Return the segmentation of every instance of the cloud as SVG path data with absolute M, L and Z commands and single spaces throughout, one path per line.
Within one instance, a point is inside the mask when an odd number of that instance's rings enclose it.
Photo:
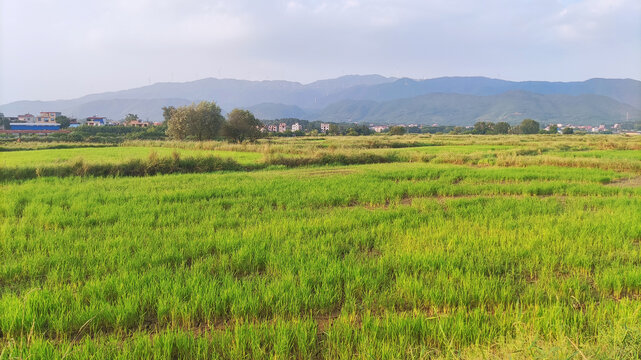
M 480 75 L 512 79 L 579 80 L 595 77 L 641 77 L 641 4 L 636 0 L 348 0 L 273 0 L 269 1 L 231 0 L 124 0 L 104 1 L 64 0 L 0 1 L 0 49 L 3 55 L 0 65 L 0 103 L 25 98 L 49 99 L 79 96 L 88 93 L 139 86 L 158 81 L 186 81 L 210 76 L 255 79 L 285 79 L 305 82 L 350 73 L 371 73 L 422 78 L 450 75 Z

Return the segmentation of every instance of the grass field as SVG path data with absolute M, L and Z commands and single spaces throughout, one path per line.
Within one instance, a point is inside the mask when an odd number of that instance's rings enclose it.
M 0 151 L 0 163 L 14 167 L 59 164 L 80 155 L 89 162 L 119 162 L 130 156 L 146 159 L 152 150 L 160 156 L 213 154 L 263 166 L 236 171 L 146 176 L 43 176 L 29 180 L 6 180 L 0 184 L 0 359 L 102 358 L 233 359 L 263 358 L 392 359 L 404 358 L 555 359 L 636 359 L 641 355 L 641 139 L 610 136 L 450 136 L 289 139 L 243 145 L 220 143 L 129 143 L 122 147 Z M 275 159 L 299 159 L 280 166 Z M 326 159 L 315 163 L 301 159 Z
M 104 147 L 82 148 L 56 149 L 28 150 L 3 152 L 0 161 L 0 166 L 6 167 L 39 166 L 55 164 L 62 164 L 74 161 L 78 159 L 82 159 L 87 162 L 94 163 L 115 163 L 135 159 L 147 158 L 151 152 L 155 152 L 160 156 L 170 156 L 174 151 L 183 156 L 191 156 L 195 157 L 208 155 L 212 155 L 224 158 L 231 158 L 241 163 L 250 163 L 258 161 L 262 158 L 262 154 L 247 152 L 221 151 L 212 151 L 189 149 L 176 149 L 165 147 L 144 147 L 123 146 L 119 147 Z

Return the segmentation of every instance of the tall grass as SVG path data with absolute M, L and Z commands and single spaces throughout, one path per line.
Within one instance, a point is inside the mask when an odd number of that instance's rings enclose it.
M 147 176 L 159 174 L 188 173 L 199 173 L 219 171 L 236 171 L 247 170 L 249 166 L 243 166 L 231 159 L 224 159 L 214 156 L 188 157 L 182 157 L 176 152 L 170 157 L 159 157 L 156 152 L 151 152 L 147 159 L 133 159 L 118 163 L 88 163 L 81 158 L 77 158 L 70 162 L 56 165 L 32 167 L 26 166 L 10 168 L 6 167 L 0 167 L 0 181 L 31 179 L 41 177 L 96 176 L 101 177 L 112 176 Z
M 334 139 L 320 140 L 313 146 L 300 139 L 261 144 L 262 161 L 244 165 L 233 160 L 214 157 L 161 156 L 152 151 L 147 157 L 112 162 L 84 161 L 1 169 L 0 202 L 0 358 L 151 358 L 174 359 L 305 358 L 384 359 L 411 358 L 638 358 L 641 354 L 641 188 L 632 180 L 639 177 L 635 150 L 598 150 L 601 140 L 583 137 L 534 143 L 543 137 L 436 137 L 416 138 L 416 142 L 443 141 L 442 145 L 393 148 L 364 143 L 368 141 L 396 142 L 399 138 L 367 138 L 333 147 Z
M 618 179 L 628 175 L 602 169 L 545 167 L 512 168 L 396 163 L 323 168 L 119 178 L 49 178 L 2 185 L 0 209 L 0 330 L 5 357 L 108 357 L 211 358 L 269 358 L 273 357 L 386 358 L 456 357 L 481 351 L 503 340 L 506 347 L 534 338 L 541 347 L 563 342 L 563 353 L 576 351 L 568 338 L 589 356 L 636 354 L 641 321 L 640 282 L 641 189 L 603 186 L 604 179 Z M 161 161 L 150 157 L 148 165 Z

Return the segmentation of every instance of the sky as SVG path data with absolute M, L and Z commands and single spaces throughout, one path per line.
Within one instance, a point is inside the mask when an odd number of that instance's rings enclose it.
M 255 80 L 290 80 L 304 83 L 351 74 L 373 74 L 420 79 L 447 76 L 484 76 L 509 80 L 581 81 L 596 77 L 641 79 L 641 1 L 634 0 L 258 0 L 0 0 L 0 104 L 21 100 L 48 100 L 73 98 L 92 93 L 120 90 L 168 81 L 184 82 L 210 77 Z

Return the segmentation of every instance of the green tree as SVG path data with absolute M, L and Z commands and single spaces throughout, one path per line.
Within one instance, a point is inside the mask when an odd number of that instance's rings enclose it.
M 389 134 L 392 135 L 402 135 L 406 133 L 406 131 L 405 127 L 401 126 L 393 126 L 389 128 Z
M 449 134 L 455 134 L 453 135 L 462 134 L 465 132 L 465 128 L 460 126 L 457 126 L 450 130 Z
M 524 119 L 519 126 L 520 133 L 525 134 L 536 134 L 538 133 L 540 128 L 540 124 L 534 120 L 530 119 Z
M 491 122 L 477 122 L 474 124 L 474 128 L 472 132 L 475 134 L 490 134 L 494 133 L 494 128 L 495 124 Z
M 0 119 L 1 125 L 4 130 L 10 130 L 10 121 L 8 118 L 4 117 L 4 113 L 0 113 Z
M 168 122 L 176 110 L 177 109 L 173 106 L 169 106 L 165 107 L 162 107 L 163 113 L 163 118 L 165 123 L 169 123 Z
M 330 124 L 328 132 L 329 135 L 340 135 L 341 133 L 339 126 L 335 124 Z
M 55 121 L 59 124 L 60 124 L 60 128 L 64 129 L 69 127 L 71 123 L 71 119 L 66 116 L 63 115 L 55 117 Z
M 574 129 L 570 127 L 566 127 L 562 129 L 562 134 L 572 134 L 574 133 Z
M 511 128 L 511 126 L 506 122 L 497 122 L 494 127 L 494 130 L 496 134 L 508 134 Z
M 193 104 L 176 108 L 173 112 L 169 120 L 167 131 L 167 135 L 172 138 L 181 140 L 189 137 L 193 137 L 200 141 L 213 138 L 217 136 L 224 122 L 224 118 L 221 114 L 221 109 L 213 102 L 204 101 L 197 104 Z
M 558 132 L 558 126 L 555 124 L 551 124 L 549 127 L 548 133 L 549 132 L 551 134 L 557 134 Z
M 230 140 L 237 142 L 241 142 L 248 140 L 253 142 L 261 136 L 260 128 L 264 125 L 258 120 L 257 120 L 251 112 L 246 110 L 234 109 L 227 116 L 227 121 L 223 127 L 223 135 Z
M 135 121 L 139 121 L 139 116 L 136 114 L 129 113 L 124 119 L 124 123 L 127 124 L 128 124 Z

